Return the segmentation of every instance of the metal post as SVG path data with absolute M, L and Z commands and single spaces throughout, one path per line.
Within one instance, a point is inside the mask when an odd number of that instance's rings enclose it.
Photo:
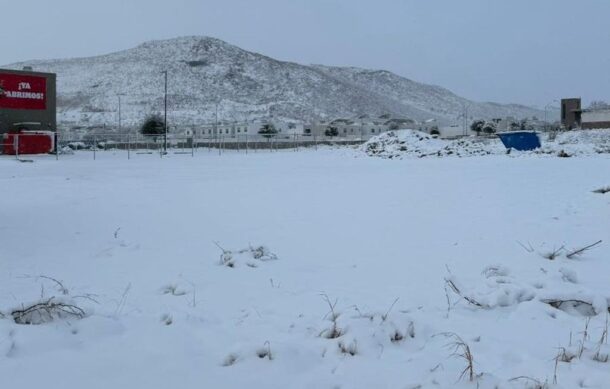
M 118 98 L 118 127 L 119 133 L 120 135 L 122 131 L 121 115 L 121 96 L 119 93 Z
M 214 132 L 219 135 L 218 132 L 218 103 L 216 100 L 215 105 L 215 117 Z
M 55 150 L 56 160 L 58 160 L 59 154 L 59 145 L 58 140 L 59 140 L 57 132 L 57 129 L 54 133 L 54 142 Z
M 167 121 L 167 81 L 168 73 L 166 69 L 165 71 L 163 71 L 165 77 L 164 98 L 164 149 L 163 147 L 164 152 L 167 152 L 167 134 L 168 130 Z
M 96 156 L 97 142 L 95 134 L 93 140 L 94 140 L 93 149 L 93 159 L 96 160 Z
M 130 152 L 131 146 L 130 135 L 127 135 L 127 149 L 128 161 L 130 158 Z
M 548 132 L 548 126 L 547 117 L 547 113 L 548 103 L 545 107 L 544 114 L 544 120 L 545 132 Z
M 19 138 L 20 134 L 15 134 L 14 143 L 15 155 L 17 160 L 19 160 Z
M 544 119 L 545 125 L 545 132 L 547 132 L 549 131 L 549 127 L 547 119 L 547 114 L 548 108 L 554 103 L 559 101 L 556 99 L 553 100 L 546 105 L 545 106 L 544 113 L 545 121 Z
M 245 139 L 246 139 L 245 142 L 245 151 L 247 155 L 248 153 L 248 135 L 246 132 Z

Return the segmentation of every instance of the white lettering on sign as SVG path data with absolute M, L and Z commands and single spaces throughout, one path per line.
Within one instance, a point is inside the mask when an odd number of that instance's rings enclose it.
M 10 91 L 6 91 L 5 93 L 6 97 L 13 98 L 27 99 L 42 100 L 44 99 L 44 93 L 36 92 L 30 92 Z
M 31 86 L 30 83 L 26 82 L 20 82 L 18 85 L 18 89 L 19 91 L 24 90 L 31 90 Z

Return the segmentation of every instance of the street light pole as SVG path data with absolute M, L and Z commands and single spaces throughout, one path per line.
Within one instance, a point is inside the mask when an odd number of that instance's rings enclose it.
M 165 78 L 164 91 L 164 153 L 167 153 L 167 134 L 168 130 L 167 123 L 167 83 L 168 73 L 166 69 L 165 71 L 161 72 L 163 73 Z
M 216 101 L 215 104 L 215 123 L 214 125 L 215 129 L 215 133 L 217 133 L 218 127 L 218 101 Z
M 464 103 L 463 102 L 462 109 L 462 120 L 463 134 L 464 136 L 468 135 L 467 127 L 468 125 L 467 121 L 468 113 L 468 108 L 466 104 Z
M 118 127 L 119 133 L 120 135 L 122 131 L 121 115 L 121 96 L 119 93 L 118 98 Z
M 547 115 L 548 108 L 554 103 L 559 101 L 556 99 L 554 99 L 546 105 L 545 106 L 544 112 L 545 116 L 545 126 L 547 133 L 549 130 Z

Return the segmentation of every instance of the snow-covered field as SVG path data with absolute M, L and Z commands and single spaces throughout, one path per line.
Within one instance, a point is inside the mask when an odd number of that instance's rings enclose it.
M 140 155 L 128 161 L 124 154 L 99 153 L 95 162 L 86 151 L 60 157 L 35 157 L 33 163 L 19 163 L 9 157 L 0 157 L 0 184 L 3 202 L 0 215 L 0 388 L 446 388 L 533 388 L 538 383 L 559 388 L 610 388 L 610 348 L 605 337 L 610 293 L 610 195 L 592 191 L 610 185 L 610 157 L 606 154 L 553 159 L 537 155 L 392 159 L 370 158 L 351 148 L 250 154 L 198 152 L 195 157 Z M 472 381 L 461 356 L 467 346 L 474 360 Z M 603 239 L 602 243 L 569 258 L 568 253 Z M 38 303 L 45 303 L 44 309 L 27 309 Z M 459 336 L 463 347 L 453 347 Z

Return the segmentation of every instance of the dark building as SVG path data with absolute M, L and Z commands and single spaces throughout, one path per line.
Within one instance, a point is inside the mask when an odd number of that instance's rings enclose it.
M 581 118 L 581 98 L 568 98 L 561 100 L 561 122 L 563 127 L 567 129 L 575 128 L 580 126 Z
M 32 130 L 56 131 L 56 74 L 36 72 L 27 69 L 21 70 L 0 69 L 0 135 L 12 129 L 25 128 Z

